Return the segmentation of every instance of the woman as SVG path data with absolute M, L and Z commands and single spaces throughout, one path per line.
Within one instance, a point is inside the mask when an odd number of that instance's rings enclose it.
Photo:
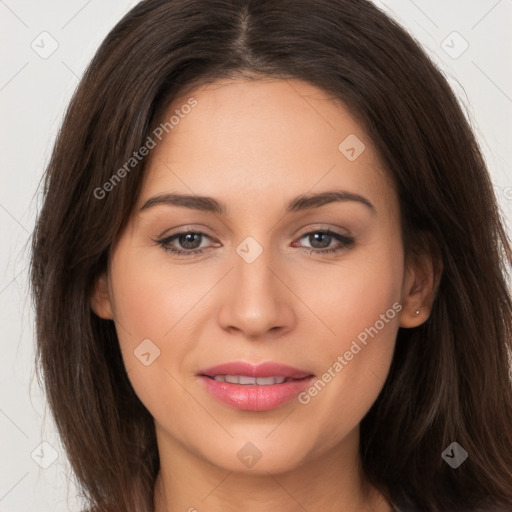
M 39 359 L 51 407 L 74 470 L 93 511 L 245 510 L 503 511 L 512 509 L 512 388 L 510 378 L 512 308 L 506 280 L 512 254 L 500 220 L 488 173 L 470 128 L 444 78 L 408 34 L 368 1 L 144 0 L 119 22 L 98 50 L 69 107 L 46 174 L 44 203 L 33 238 L 32 282 L 36 306 Z

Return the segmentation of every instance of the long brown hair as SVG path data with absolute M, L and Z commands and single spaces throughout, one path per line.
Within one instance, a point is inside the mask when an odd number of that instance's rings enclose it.
M 70 104 L 44 177 L 44 201 L 33 236 L 31 280 L 35 303 L 38 364 L 44 379 L 49 403 L 78 481 L 93 511 L 153 511 L 153 490 L 159 466 L 153 419 L 133 391 L 125 371 L 113 322 L 98 318 L 91 310 L 90 299 L 95 280 L 106 269 L 112 244 L 123 229 L 134 207 L 147 164 L 147 158 L 99 199 L 97 192 L 146 140 L 172 99 L 191 85 L 237 75 L 303 79 L 340 99 L 350 108 L 371 137 L 399 193 L 406 256 L 436 247 L 443 269 L 430 319 L 419 328 L 399 330 L 393 364 L 382 392 L 361 424 L 361 454 L 365 476 L 389 499 L 408 511 L 512 510 L 512 391 L 509 356 L 512 352 L 512 307 L 507 281 L 512 252 L 500 219 L 489 175 L 469 124 L 445 79 L 409 34 L 368 0 L 146 0 L 137 5 L 110 32 L 92 60 Z M 453 441 L 459 443 L 469 454 L 468 460 L 454 470 L 440 456 Z

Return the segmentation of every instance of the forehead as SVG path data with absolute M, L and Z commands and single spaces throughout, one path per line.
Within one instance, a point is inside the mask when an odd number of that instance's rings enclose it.
M 143 203 L 149 196 L 165 192 L 180 192 L 192 194 L 214 196 L 229 202 L 265 201 L 268 205 L 273 199 L 280 204 L 286 197 L 333 188 L 342 188 L 354 193 L 374 196 L 374 203 L 380 203 L 380 209 L 396 201 L 393 188 L 387 175 L 382 169 L 372 142 L 346 106 L 322 90 L 301 80 L 237 79 L 225 79 L 190 90 L 176 98 L 162 119 L 161 141 L 155 138 L 156 145 L 152 152 L 139 203 Z

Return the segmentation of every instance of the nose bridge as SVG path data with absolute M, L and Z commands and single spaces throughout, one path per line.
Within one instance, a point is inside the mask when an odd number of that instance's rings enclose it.
M 279 328 L 284 329 L 289 328 L 294 321 L 294 317 L 290 294 L 282 283 L 276 277 L 274 268 L 281 267 L 276 260 L 275 253 L 269 245 L 269 237 L 265 238 L 265 242 L 261 244 L 253 237 L 247 237 L 236 248 L 233 258 L 234 269 L 231 275 L 230 288 L 221 307 L 219 319 L 224 329 L 236 329 L 244 332 L 250 336 L 262 335 L 269 330 Z
M 236 280 L 238 289 L 245 295 L 259 300 L 261 295 L 266 296 L 267 300 L 275 299 L 274 294 L 275 283 L 272 282 L 275 278 L 269 269 L 272 268 L 272 260 L 276 260 L 272 256 L 272 251 L 269 247 L 259 250 L 250 242 L 246 242 L 237 248 L 237 256 L 235 260 L 234 276 Z

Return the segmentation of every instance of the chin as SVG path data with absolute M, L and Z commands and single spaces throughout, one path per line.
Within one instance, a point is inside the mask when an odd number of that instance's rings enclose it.
M 203 457 L 208 459 L 211 463 L 225 470 L 240 473 L 265 475 L 269 473 L 285 473 L 291 471 L 304 464 L 309 453 L 306 446 L 307 443 L 298 439 L 286 444 L 281 436 L 279 440 L 268 440 L 264 436 L 256 437 L 246 436 L 236 437 L 223 444 L 216 445 L 221 449 L 211 453 L 212 445 L 209 445 L 203 453 Z M 268 435 L 267 429 L 264 435 Z

